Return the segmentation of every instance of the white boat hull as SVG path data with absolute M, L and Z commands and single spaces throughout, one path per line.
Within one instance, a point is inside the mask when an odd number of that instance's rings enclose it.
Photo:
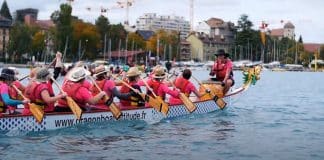
M 23 131 L 41 131 L 52 130 L 74 126 L 86 123 L 92 123 L 106 121 L 110 121 L 137 120 L 145 121 L 151 123 L 158 122 L 163 119 L 177 117 L 190 114 L 187 110 L 184 105 L 176 105 L 174 106 L 170 106 L 169 114 L 165 116 L 152 108 L 148 108 L 125 110 L 122 111 L 123 114 L 119 120 L 115 120 L 111 112 L 107 111 L 88 112 L 84 112 L 81 119 L 77 120 L 74 115 L 70 113 L 52 114 L 45 115 L 45 116 L 41 124 L 37 123 L 33 116 L 12 116 L 4 117 L 0 118 L 0 131 L 20 130 Z M 192 114 L 201 114 L 210 112 L 218 110 L 218 108 L 213 100 L 206 100 L 208 101 L 195 102 L 197 108 Z

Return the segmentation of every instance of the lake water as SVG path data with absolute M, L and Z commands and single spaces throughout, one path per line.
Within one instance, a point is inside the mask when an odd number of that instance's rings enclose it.
M 132 122 L 102 123 L 92 124 L 46 132 L 31 133 L 10 133 L 0 134 L 0 159 L 186 159 L 209 159 L 213 160 L 220 159 L 244 159 L 249 160 L 258 159 L 301 159 L 324 160 L 324 85 L 322 85 L 324 78 L 324 73 L 290 72 L 275 72 L 263 71 L 260 81 L 225 110 L 201 115 L 192 115 L 163 121 L 156 124 L 147 124 L 143 122 Z M 196 71 L 193 74 L 204 80 L 209 74 L 205 71 Z M 242 77 L 240 72 L 235 72 L 235 78 L 239 86 Z

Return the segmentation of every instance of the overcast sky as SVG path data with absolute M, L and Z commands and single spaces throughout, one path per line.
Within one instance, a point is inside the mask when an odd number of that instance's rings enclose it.
M 285 22 L 290 21 L 295 25 L 296 33 L 297 36 L 302 35 L 304 42 L 324 43 L 324 0 L 270 0 L 266 1 L 258 0 L 194 0 L 194 24 L 196 25 L 198 22 L 207 20 L 211 17 L 221 18 L 226 21 L 230 21 L 236 23 L 241 14 L 246 13 L 254 24 L 254 28 L 257 28 L 263 20 L 269 23 L 269 29 L 283 27 L 281 20 Z M 189 14 L 190 0 L 133 0 L 134 2 L 129 11 L 130 24 L 134 25 L 137 18 L 145 13 L 156 13 L 160 15 L 168 15 L 172 14 L 185 17 L 185 19 L 189 21 Z M 109 19 L 111 23 L 116 23 L 123 22 L 126 17 L 126 9 L 116 8 L 117 4 L 117 0 L 75 0 L 72 4 L 73 8 L 73 14 L 86 21 L 90 22 L 94 22 L 96 18 L 100 15 L 100 7 L 112 8 L 109 12 L 105 14 Z M 10 11 L 13 12 L 17 9 L 28 8 L 35 8 L 39 10 L 38 19 L 48 19 L 54 10 L 58 10 L 61 3 L 66 2 L 66 0 L 7 0 Z M 90 7 L 91 11 L 86 10 Z M 118 0 L 122 2 L 127 0 Z

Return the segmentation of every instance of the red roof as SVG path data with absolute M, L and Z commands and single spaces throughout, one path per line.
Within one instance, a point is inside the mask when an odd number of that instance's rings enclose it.
M 272 29 L 271 32 L 271 36 L 279 37 L 284 35 L 284 29 Z
M 50 30 L 50 28 L 55 26 L 54 22 L 51 20 L 37 20 L 36 23 L 40 28 L 48 30 L 49 28 Z
M 313 52 L 318 51 L 318 49 L 319 49 L 321 45 L 322 45 L 324 44 L 310 43 L 306 43 L 302 44 L 304 45 L 304 50 L 308 52 L 312 52 L 315 53 Z

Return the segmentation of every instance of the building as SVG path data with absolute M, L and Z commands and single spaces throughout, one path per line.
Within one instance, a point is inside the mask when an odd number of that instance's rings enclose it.
M 197 27 L 196 26 L 195 34 L 191 34 L 187 39 L 187 40 L 190 44 L 191 52 L 191 59 L 199 61 L 203 61 L 214 60 L 214 55 L 217 51 L 219 49 L 224 49 L 227 53 L 231 49 L 234 44 L 234 30 L 235 26 L 234 23 L 230 22 L 225 22 L 221 19 L 217 18 L 211 18 L 206 21 L 200 22 L 199 23 Z
M 148 30 L 153 31 L 155 32 L 159 30 L 174 31 L 179 31 L 181 39 L 183 39 L 188 36 L 188 35 L 190 31 L 190 26 L 189 21 L 187 21 L 182 17 L 171 15 L 166 15 L 164 16 L 158 15 L 154 13 L 147 13 L 142 16 L 139 17 L 136 22 L 136 26 L 137 30 Z
M 234 43 L 234 30 L 235 26 L 234 23 L 230 22 L 225 22 L 221 19 L 217 18 L 211 18 L 206 21 L 200 22 L 196 28 L 196 32 L 200 34 L 201 35 L 205 35 L 211 38 L 218 37 L 229 43 Z
M 270 30 L 270 35 L 273 37 L 275 37 L 279 39 L 280 40 L 285 37 L 293 40 L 295 37 L 295 27 L 291 22 L 287 22 L 288 23 L 284 24 L 284 27 L 283 28 L 279 28 Z
M 6 49 L 8 45 L 9 41 L 9 37 L 10 29 L 12 26 L 12 22 L 11 20 L 4 17 L 0 15 L 0 49 L 1 57 L 3 58 L 7 56 L 8 55 L 4 55 L 6 54 Z
M 198 61 L 203 61 L 214 60 L 214 55 L 217 51 L 219 49 L 223 49 L 227 52 L 229 52 L 231 48 L 232 48 L 234 44 L 233 42 L 225 41 L 225 40 L 222 36 L 218 36 L 210 37 L 204 34 L 198 33 L 194 34 L 191 34 L 186 40 L 190 43 L 191 49 L 191 59 Z
M 187 61 L 191 60 L 191 46 L 190 42 L 189 42 L 185 40 L 184 40 L 180 42 L 180 55 L 179 57 L 180 61 Z
M 25 8 L 27 9 L 22 9 L 16 10 L 15 14 L 14 18 L 15 16 L 15 20 L 21 22 L 25 22 L 24 19 L 25 21 L 25 16 L 27 15 L 31 16 L 29 17 L 35 21 L 37 20 L 38 12 L 38 10 L 37 9 L 29 8 Z

